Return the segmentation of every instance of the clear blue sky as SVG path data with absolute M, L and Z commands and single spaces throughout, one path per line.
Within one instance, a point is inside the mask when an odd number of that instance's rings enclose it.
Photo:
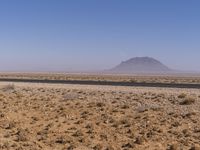
M 119 0 L 0 0 L 0 71 L 63 71 L 92 70 L 107 69 L 112 67 L 124 60 L 137 56 L 150 56 L 160 60 L 171 68 L 189 70 L 200 70 L 200 0 Z

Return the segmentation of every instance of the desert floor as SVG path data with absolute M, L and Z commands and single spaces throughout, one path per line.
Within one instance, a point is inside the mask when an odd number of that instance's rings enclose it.
M 131 149 L 140 150 L 190 150 L 200 150 L 200 90 L 186 89 L 147 88 L 122 87 L 104 86 L 66 85 L 53 84 L 17 83 L 14 84 L 5 82 L 0 82 L 0 149 L 11 150 L 70 150 L 74 149 L 87 150 L 127 150 Z

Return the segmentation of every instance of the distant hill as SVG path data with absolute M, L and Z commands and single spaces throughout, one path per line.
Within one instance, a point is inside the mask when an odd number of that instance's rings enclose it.
M 125 61 L 121 62 L 120 64 L 113 68 L 109 70 L 109 72 L 118 73 L 164 73 L 171 72 L 172 70 L 159 61 L 153 58 L 149 57 L 135 57 Z

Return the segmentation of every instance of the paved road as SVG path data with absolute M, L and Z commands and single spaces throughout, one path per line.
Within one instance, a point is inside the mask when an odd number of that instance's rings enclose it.
M 24 79 L 4 78 L 0 78 L 0 82 L 18 82 L 35 83 L 42 83 L 59 84 L 71 84 L 88 85 L 101 85 L 118 86 L 125 86 L 142 87 L 155 87 L 172 88 L 187 88 L 200 89 L 200 84 L 196 84 L 174 83 L 146 83 L 144 82 L 140 83 L 128 82 L 124 82 L 106 81 L 101 81 L 83 80 L 48 80 L 30 79 Z

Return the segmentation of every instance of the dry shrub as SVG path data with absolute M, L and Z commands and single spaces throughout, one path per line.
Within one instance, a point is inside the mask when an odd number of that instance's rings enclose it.
M 121 109 L 128 109 L 129 107 L 129 105 L 125 104 L 121 106 Z
M 183 105 L 189 105 L 195 103 L 195 98 L 193 97 L 187 97 L 178 104 Z
M 98 107 L 104 107 L 105 105 L 105 103 L 101 102 L 97 102 L 96 105 Z
M 148 109 L 145 105 L 141 105 L 143 106 L 139 106 L 137 109 L 137 112 L 142 113 L 149 110 Z
M 185 98 L 187 95 L 188 94 L 182 93 L 177 97 L 180 98 Z
M 65 94 L 63 97 L 64 102 L 65 101 L 69 100 L 73 100 L 78 99 L 79 95 L 78 97 L 78 94 L 72 93 L 67 93 L 69 94 Z
M 135 83 L 138 81 L 135 79 L 131 79 L 130 82 Z
M 3 91 L 11 91 L 15 89 L 15 85 L 13 84 L 9 84 L 7 85 L 6 85 L 3 87 L 2 88 Z

